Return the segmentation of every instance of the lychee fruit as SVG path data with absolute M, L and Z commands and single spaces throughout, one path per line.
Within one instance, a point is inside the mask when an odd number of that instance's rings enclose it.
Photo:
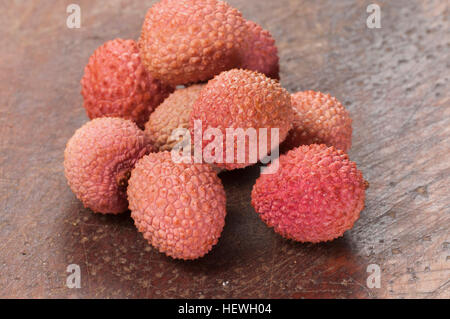
M 160 82 L 147 73 L 142 63 L 136 41 L 117 39 L 107 42 L 98 48 L 90 58 L 81 81 L 82 89 L 82 94 L 84 98 L 84 107 L 90 119 L 101 117 L 120 117 L 134 121 L 141 127 L 146 123 L 151 112 L 175 89 Z
M 218 241 L 225 223 L 226 209 L 226 203 L 225 192 L 220 180 L 209 165 L 201 164 L 178 164 L 172 161 L 171 153 L 167 152 L 149 154 L 140 160 L 132 172 L 128 188 L 129 207 L 136 226 L 151 245 L 172 258 L 190 260 L 199 258 L 207 254 Z
M 307 146 L 301 146 L 278 158 L 279 169 L 276 173 L 261 175 L 257 180 L 252 191 L 252 204 L 256 211 L 267 225 L 286 238 L 301 242 L 310 242 L 314 243 L 330 241 L 343 235 L 345 231 L 351 229 L 364 207 L 365 193 L 368 183 L 363 179 L 363 175 L 357 168 L 355 163 L 349 160 L 348 155 L 341 150 L 323 145 L 312 144 Z
M 213 157 L 208 159 L 202 157 L 209 163 L 213 163 L 222 168 L 229 169 L 243 168 L 255 163 L 263 158 L 281 142 L 285 139 L 291 127 L 292 110 L 290 95 L 277 81 L 269 78 L 262 74 L 248 70 L 234 69 L 222 73 L 207 83 L 194 104 L 190 120 L 190 129 L 194 144 L 194 153 L 197 153 L 199 136 L 202 140 L 203 156 L 206 151 Z M 272 143 L 272 129 L 278 129 L 279 139 Z M 218 134 L 214 137 L 206 136 L 205 132 L 213 132 Z M 245 137 L 243 133 L 249 133 Z M 264 134 L 267 138 L 264 142 Z M 200 128 L 196 123 L 200 124 Z
M 65 175 L 72 190 L 79 200 L 83 202 L 84 206 L 97 213 L 108 214 L 117 214 L 126 211 L 128 207 L 126 192 L 127 185 L 131 170 L 138 159 L 153 150 L 144 133 L 134 122 L 120 118 L 105 118 L 93 119 L 77 130 L 72 138 L 68 141 L 64 155 L 64 161 Z
M 252 21 L 247 21 L 246 23 L 248 30 L 247 46 L 243 53 L 241 68 L 256 71 L 262 73 L 271 78 L 279 80 L 279 63 L 278 50 L 275 44 L 275 41 L 269 31 L 265 30 L 259 25 Z
M 240 52 L 246 36 L 246 28 L 245 21 L 240 12 L 224 2 L 215 0 L 162 0 L 151 7 L 147 13 L 143 26 L 139 44 L 144 65 L 154 77 L 172 85 L 186 84 L 206 81 L 223 71 L 236 67 L 240 64 Z
M 169 151 L 182 139 L 172 139 L 172 133 L 178 128 L 189 129 L 189 118 L 192 110 L 193 104 L 198 97 L 201 90 L 204 86 L 202 83 L 185 88 L 179 89 L 173 93 L 160 105 L 156 109 L 151 115 L 149 120 L 145 126 L 145 131 L 154 146 L 160 151 Z
M 280 147 L 283 152 L 302 145 L 317 144 L 325 144 L 329 146 L 333 146 L 346 152 L 350 149 L 352 137 L 352 120 L 348 112 L 342 104 L 335 98 L 328 94 L 313 91 L 297 92 L 292 95 L 292 105 L 294 110 L 293 129 L 290 131 L 286 140 Z

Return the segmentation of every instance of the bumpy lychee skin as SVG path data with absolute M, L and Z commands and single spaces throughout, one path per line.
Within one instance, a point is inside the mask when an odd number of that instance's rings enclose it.
M 198 97 L 201 90 L 204 86 L 203 84 L 191 85 L 190 87 L 177 90 L 173 93 L 160 105 L 156 109 L 151 115 L 149 120 L 145 126 L 145 131 L 155 147 L 160 151 L 170 151 L 181 139 L 173 139 L 172 136 L 173 131 L 179 128 L 189 129 L 189 119 L 192 109 L 193 104 Z
M 352 120 L 348 112 L 342 104 L 335 98 L 328 94 L 313 91 L 297 92 L 292 95 L 292 105 L 295 113 L 293 123 L 293 128 L 288 135 L 286 141 L 282 144 L 281 148 L 283 152 L 302 145 L 317 144 L 325 144 L 329 146 L 333 146 L 346 152 L 350 149 L 352 138 Z
M 209 165 L 201 164 L 177 164 L 173 162 L 169 152 L 163 152 L 150 154 L 140 160 L 132 172 L 128 189 L 129 207 L 137 228 L 149 242 L 153 246 L 163 253 L 173 258 L 178 259 L 190 260 L 199 258 L 207 254 L 218 241 L 225 223 L 226 207 L 225 192 L 220 180 Z
M 148 119 L 151 112 L 173 91 L 173 87 L 168 86 L 153 78 L 146 71 L 142 63 L 136 41 L 117 39 L 107 42 L 98 48 L 90 58 L 81 81 L 82 89 L 82 94 L 84 98 L 84 107 L 90 119 L 101 117 L 120 117 L 132 120 L 142 127 Z
M 286 238 L 301 242 L 310 242 L 315 243 L 329 241 L 342 236 L 344 232 L 352 228 L 364 207 L 365 193 L 368 184 L 363 178 L 362 174 L 343 151 L 324 145 L 313 144 L 308 146 L 301 146 L 279 157 L 279 170 L 274 174 L 261 175 L 257 180 L 252 192 L 252 205 L 265 223 Z
M 151 7 L 146 15 L 139 43 L 143 63 L 151 74 L 156 78 L 173 85 L 195 83 L 209 80 L 221 72 L 236 67 L 240 64 L 240 53 L 247 31 L 244 20 L 241 13 L 224 2 L 215 0 L 162 0 Z
M 190 129 L 194 142 L 198 142 L 198 138 L 203 136 L 202 145 L 204 153 L 210 153 L 218 159 L 207 159 L 203 158 L 207 162 L 211 161 L 219 167 L 229 169 L 243 168 L 255 163 L 254 157 L 259 160 L 266 155 L 260 153 L 258 149 L 266 148 L 269 152 L 278 146 L 278 140 L 275 145 L 271 143 L 271 129 L 279 129 L 279 143 L 285 139 L 291 127 L 292 109 L 290 95 L 278 82 L 259 73 L 247 70 L 234 69 L 222 73 L 209 82 L 200 93 L 199 97 L 194 104 L 190 120 Z M 230 141 L 232 137 L 226 135 L 229 129 L 255 130 L 257 139 L 253 144 L 248 138 L 245 147 L 244 161 L 238 155 L 243 152 L 239 150 L 238 139 L 233 143 L 226 143 L 227 137 Z M 214 151 L 210 152 L 210 147 L 218 142 L 212 137 L 208 139 L 204 133 L 210 127 L 222 133 L 223 148 L 222 157 Z M 267 129 L 267 144 L 260 148 L 253 145 L 259 141 L 264 128 Z M 196 120 L 201 122 L 201 128 L 195 124 Z M 234 152 L 234 159 L 230 156 L 226 156 Z
M 126 190 L 130 172 L 139 158 L 152 151 L 152 147 L 144 133 L 131 121 L 119 118 L 98 118 L 89 122 L 76 131 L 74 135 L 67 144 L 64 155 L 64 161 L 65 175 L 72 190 L 85 206 L 97 213 L 108 214 L 117 214 L 126 211 L 128 206 Z
M 279 63 L 278 50 L 275 44 L 275 41 L 270 32 L 264 29 L 253 21 L 247 21 L 246 23 L 248 30 L 247 47 L 244 49 L 241 68 L 256 71 L 262 73 L 271 78 L 278 80 L 280 79 L 279 74 Z

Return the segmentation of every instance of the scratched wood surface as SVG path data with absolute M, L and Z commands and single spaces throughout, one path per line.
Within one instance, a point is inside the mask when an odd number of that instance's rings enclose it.
M 78 31 L 66 28 L 66 6 L 73 1 L 0 1 L 0 297 L 69 298 L 184 298 L 258 297 L 267 298 L 450 298 L 450 292 L 450 118 L 449 83 L 450 65 L 449 10 L 447 1 L 412 0 L 381 2 L 381 29 L 369 29 L 366 25 L 368 1 L 295 1 L 229 0 L 248 18 L 256 21 L 272 32 L 280 50 L 282 83 L 290 92 L 311 89 L 332 93 L 347 106 L 354 120 L 354 139 L 350 155 L 370 182 L 365 209 L 354 228 L 342 238 L 326 244 L 299 244 L 282 239 L 260 221 L 250 205 L 250 190 L 259 173 L 257 168 L 221 174 L 228 200 L 226 226 L 219 244 L 203 259 L 191 262 L 173 261 L 149 247 L 134 227 L 129 213 L 116 217 L 94 215 L 77 200 L 66 184 L 62 166 L 65 144 L 77 128 L 88 120 L 82 106 L 79 83 L 90 54 L 105 41 L 118 37 L 137 39 L 145 12 L 153 1 L 79 1 L 82 12 L 82 27 Z M 70 263 L 81 266 L 81 289 L 66 288 L 67 267 Z M 367 268 L 371 263 L 381 267 L 381 288 L 367 288 Z

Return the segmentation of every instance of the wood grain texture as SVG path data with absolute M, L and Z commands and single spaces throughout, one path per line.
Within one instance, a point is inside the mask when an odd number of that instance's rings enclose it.
M 306 298 L 450 298 L 450 118 L 449 83 L 450 65 L 449 10 L 447 1 L 420 0 L 379 2 L 382 12 L 382 29 L 368 29 L 366 8 L 372 1 L 230 0 L 246 17 L 259 23 L 272 32 L 280 50 L 282 85 L 292 92 L 309 89 L 331 93 L 348 106 L 354 121 L 354 138 L 350 156 L 359 166 L 371 186 L 367 193 L 366 207 L 354 228 L 342 238 L 330 243 L 318 245 L 300 244 L 284 240 L 263 224 L 250 206 L 250 191 L 259 173 L 258 167 L 222 174 L 228 201 L 226 227 L 218 246 L 203 259 L 192 262 L 173 261 L 152 249 L 135 229 L 129 213 L 116 217 L 94 215 L 75 198 L 65 181 L 62 164 L 65 145 L 76 129 L 88 120 L 82 106 L 79 83 L 90 54 L 105 41 L 118 37 L 137 38 L 146 10 L 153 1 L 79 1 L 82 11 L 82 29 L 72 31 L 66 27 L 66 6 L 73 1 L 0 1 L 0 103 L 0 297 L 72 298 L 87 297 L 114 298 L 219 297 Z M 66 288 L 66 267 L 73 263 L 80 265 L 82 272 L 82 289 Z M 366 285 L 368 264 L 378 264 L 381 268 L 381 289 L 369 289 Z

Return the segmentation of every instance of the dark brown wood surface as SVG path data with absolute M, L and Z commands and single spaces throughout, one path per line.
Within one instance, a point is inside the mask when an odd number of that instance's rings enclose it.
M 369 29 L 366 25 L 368 1 L 295 1 L 229 0 L 249 19 L 256 21 L 271 31 L 277 41 L 281 59 L 281 83 L 291 92 L 310 89 L 331 93 L 348 106 L 354 121 L 354 138 L 350 155 L 370 182 L 365 209 L 353 229 L 334 242 L 316 245 L 286 241 L 264 225 L 250 205 L 250 192 L 259 171 L 255 168 L 221 174 L 228 200 L 226 226 L 219 244 L 204 258 L 191 262 L 173 261 L 151 248 L 136 230 L 128 213 L 117 217 L 95 215 L 78 201 L 67 186 L 62 166 L 64 146 L 76 129 L 88 120 L 83 109 L 79 83 L 90 54 L 105 41 L 118 37 L 137 39 L 146 10 L 153 1 L 79 1 L 82 12 L 82 26 L 79 30 L 66 28 L 66 6 L 73 1 L 14 1 L 0 0 L 0 297 L 47 297 L 154 298 L 177 297 L 206 298 L 210 297 L 365 298 L 387 297 L 450 298 L 450 103 L 449 98 L 450 50 L 448 1 L 411 0 L 378 2 L 381 7 L 381 29 Z M 70 263 L 81 266 L 81 289 L 66 288 L 67 267 Z M 370 263 L 381 266 L 381 288 L 370 289 L 366 284 Z

